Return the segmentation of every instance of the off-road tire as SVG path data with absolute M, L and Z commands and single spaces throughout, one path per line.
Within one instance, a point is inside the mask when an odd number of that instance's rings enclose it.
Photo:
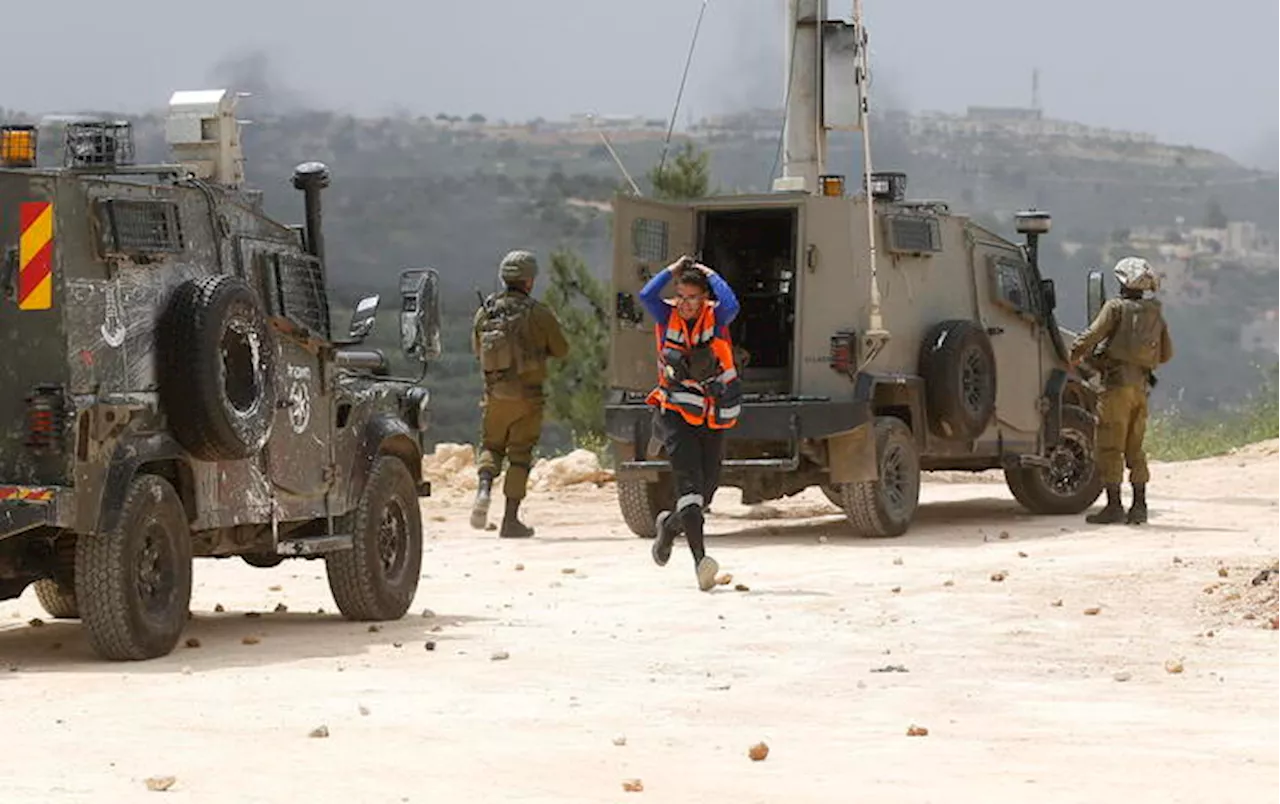
M 665 475 L 657 482 L 636 479 L 620 480 L 616 482 L 618 504 L 627 527 L 637 536 L 643 538 L 654 538 L 656 534 L 655 524 L 657 515 L 664 510 L 673 510 L 675 501 L 674 491 L 670 475 Z
M 895 537 L 906 532 L 917 508 L 920 488 L 920 460 L 915 438 L 905 423 L 896 417 L 880 415 L 874 422 L 875 443 L 878 476 L 875 480 L 836 485 L 840 493 L 844 512 L 857 535 L 872 537 Z
M 1077 406 L 1063 405 L 1060 447 L 1049 458 L 1056 463 L 1054 468 L 1013 466 L 1006 467 L 1004 472 L 1007 485 L 1016 500 L 1030 512 L 1042 515 L 1076 515 L 1092 506 L 1103 491 L 1102 479 L 1096 463 L 1095 439 L 1096 433 L 1094 422 L 1086 411 Z
M 68 587 L 51 578 L 36 580 L 33 585 L 37 599 L 42 607 L 49 616 L 58 619 L 79 619 L 79 611 L 74 586 Z
M 948 320 L 935 325 L 927 331 L 921 343 L 918 370 L 924 381 L 929 428 L 940 437 L 952 440 L 970 441 L 982 434 L 995 414 L 997 386 L 996 363 L 990 338 L 980 324 L 967 320 Z
M 843 497 L 841 492 L 837 485 L 833 484 L 820 484 L 819 488 L 831 504 L 843 510 Z
M 274 339 L 257 297 L 247 282 L 229 275 L 215 275 L 187 281 L 174 290 L 157 331 L 160 400 L 176 439 L 189 453 L 202 460 L 233 460 L 252 456 L 265 445 L 271 434 L 276 414 L 275 355 Z
M 189 527 L 183 506 L 173 486 L 161 476 L 140 474 L 131 479 L 116 527 L 107 533 L 80 536 L 76 542 L 75 592 L 90 644 L 97 654 L 108 660 L 142 660 L 167 655 L 176 644 L 187 621 L 192 584 L 192 553 Z
M 282 563 L 285 559 L 285 556 L 271 553 L 250 553 L 248 554 L 241 554 L 240 557 L 245 563 L 252 567 L 265 569 L 275 567 Z
M 329 587 L 339 610 L 350 620 L 394 620 L 404 616 L 416 594 L 421 568 L 423 538 L 420 508 L 414 480 L 404 462 L 395 456 L 381 455 L 376 460 L 353 516 L 347 518 L 353 537 L 353 548 L 325 554 L 325 561 Z

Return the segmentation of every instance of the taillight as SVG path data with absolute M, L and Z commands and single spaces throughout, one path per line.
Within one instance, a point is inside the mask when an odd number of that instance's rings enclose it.
M 851 330 L 841 330 L 830 337 L 830 346 L 829 365 L 832 370 L 843 375 L 852 376 L 856 369 L 857 348 L 856 343 L 856 333 Z
M 38 385 L 26 400 L 27 405 L 25 446 L 33 452 L 44 453 L 57 453 L 62 451 L 62 440 L 65 424 L 65 403 L 61 385 Z

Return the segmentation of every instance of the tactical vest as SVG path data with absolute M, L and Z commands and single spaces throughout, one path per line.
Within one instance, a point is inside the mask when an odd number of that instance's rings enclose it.
M 665 326 L 659 322 L 655 327 L 659 367 L 658 384 L 645 400 L 647 404 L 678 412 L 688 424 L 695 426 L 704 424 L 713 429 L 728 429 L 735 425 L 741 411 L 741 384 L 735 365 L 731 341 L 715 333 L 714 311 L 711 305 L 704 305 L 702 312 L 691 327 L 673 307 Z M 669 376 L 667 352 L 679 354 L 686 363 L 690 377 L 676 380 Z
M 544 358 L 534 350 L 531 323 L 531 315 L 536 302 L 525 293 L 506 291 L 490 295 L 483 303 L 484 312 L 479 325 L 480 363 L 488 380 L 513 380 L 521 374 L 539 367 Z
M 1150 371 L 1158 367 L 1164 324 L 1159 301 L 1152 299 L 1121 299 L 1119 323 L 1109 338 L 1105 352 L 1108 357 L 1118 362 L 1133 364 Z

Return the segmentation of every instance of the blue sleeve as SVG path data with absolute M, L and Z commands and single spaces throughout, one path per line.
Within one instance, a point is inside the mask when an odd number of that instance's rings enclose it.
M 740 304 L 730 285 L 717 273 L 711 273 L 708 278 L 711 286 L 718 300 L 718 304 L 715 310 L 715 319 L 717 328 L 726 327 L 735 319 L 740 310 Z
M 664 323 L 668 320 L 670 313 L 670 308 L 661 297 L 661 292 L 670 280 L 672 276 L 671 271 L 661 270 L 647 282 L 638 295 L 642 304 L 651 317 L 658 323 Z

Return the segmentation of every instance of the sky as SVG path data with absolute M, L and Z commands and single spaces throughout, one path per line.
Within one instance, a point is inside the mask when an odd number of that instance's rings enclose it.
M 106 109 L 127 113 L 163 106 L 172 90 L 206 87 L 227 72 L 217 65 L 260 53 L 277 95 L 303 105 L 362 114 L 479 114 L 508 120 L 563 119 L 576 112 L 670 116 L 702 0 L 315 0 L 231 0 L 186 6 L 167 0 L 60 0 L 57 17 L 72 21 L 50 36 L 49 21 L 40 21 L 39 35 L 21 36 L 8 24 L 3 58 L 24 67 L 0 86 L 0 107 L 36 112 Z M 864 0 L 877 102 L 913 111 L 963 112 L 967 105 L 1030 105 L 1033 68 L 1040 71 L 1040 101 L 1047 117 L 1154 134 L 1163 142 L 1208 147 L 1274 170 L 1277 159 L 1280 16 L 1277 0 L 1074 0 L 1052 3 L 1000 0 Z M 677 122 L 755 106 L 780 106 L 784 75 L 783 0 L 708 0 Z M 829 3 L 829 16 L 850 17 L 851 1 Z

